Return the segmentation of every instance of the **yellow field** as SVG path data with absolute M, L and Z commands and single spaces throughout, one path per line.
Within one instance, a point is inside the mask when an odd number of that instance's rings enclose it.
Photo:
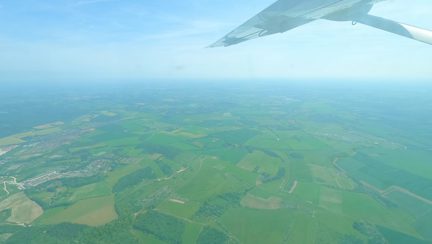
M 258 172 L 262 173 L 266 173 L 270 175 L 272 175 L 276 174 L 279 168 L 280 161 L 276 158 L 269 156 L 266 154 L 260 151 L 255 151 L 251 153 L 250 153 L 243 158 L 237 165 L 237 166 L 241 168 L 249 171 L 253 171 L 258 168 Z
M 337 188 L 346 190 L 350 190 L 354 189 L 355 185 L 355 183 L 350 179 L 335 169 L 330 167 L 324 167 L 319 165 L 313 164 L 308 164 L 310 170 L 313 175 L 318 181 L 330 186 L 336 187 Z
M 109 111 L 101 111 L 101 114 L 107 116 L 112 117 L 118 115 L 116 113 Z
M 103 225 L 112 221 L 117 218 L 117 214 L 114 208 L 114 195 L 108 196 L 93 198 L 82 200 L 64 209 L 62 208 L 53 209 L 46 212 L 46 215 L 42 217 L 40 223 L 45 224 L 56 224 L 64 222 L 69 222 L 78 224 L 82 224 L 92 226 L 98 226 Z
M 36 129 L 40 130 L 52 128 L 54 127 L 63 125 L 64 123 L 60 121 L 56 122 L 55 122 L 41 125 L 33 127 Z
M 54 128 L 50 128 L 32 131 L 18 134 L 2 138 L 0 138 L 0 146 L 4 146 L 18 144 L 25 142 L 24 138 L 34 136 L 41 136 L 46 135 L 57 132 L 62 131 L 60 130 L 62 129 L 53 127 Z
M 0 211 L 7 209 L 11 209 L 11 216 L 7 220 L 8 222 L 20 224 L 29 224 L 33 222 L 37 218 L 42 215 L 43 211 L 41 207 L 33 201 L 28 198 L 23 192 L 15 194 L 0 202 Z
M 19 138 L 12 136 L 8 137 L 0 138 L 0 146 L 4 146 L 18 144 L 25 142 Z
M 336 213 L 342 214 L 343 213 L 342 209 L 343 203 L 342 195 L 341 195 L 340 191 L 331 189 L 326 187 L 322 187 L 320 191 L 319 206 L 331 212 Z
M 245 207 L 257 209 L 278 209 L 282 207 L 282 201 L 283 200 L 278 197 L 261 198 L 253 195 L 251 194 L 247 194 L 241 201 L 241 205 Z

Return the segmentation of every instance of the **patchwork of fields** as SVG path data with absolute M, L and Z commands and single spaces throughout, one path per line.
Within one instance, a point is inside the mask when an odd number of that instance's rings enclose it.
M 170 88 L 96 92 L 94 100 L 74 98 L 77 106 L 94 108 L 62 122 L 55 120 L 0 139 L 0 181 L 0 241 L 9 243 L 104 243 L 432 243 L 432 146 L 430 128 L 424 125 L 432 122 L 431 114 L 415 110 L 415 102 L 432 105 L 432 100 L 412 96 L 400 99 L 401 91 L 393 90 L 386 97 L 378 91 L 364 90 L 340 97 L 340 90 L 333 88 L 309 90 L 297 87 L 268 87 L 258 84 L 256 88 L 232 89 L 221 87 L 210 90 L 204 86 L 193 89 L 176 87 Z

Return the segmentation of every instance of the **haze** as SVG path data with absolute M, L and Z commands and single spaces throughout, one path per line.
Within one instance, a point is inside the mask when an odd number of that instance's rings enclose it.
M 302 79 L 319 79 L 424 80 L 431 77 L 430 58 L 432 54 L 432 48 L 425 44 L 412 41 L 361 25 L 352 26 L 349 22 L 318 21 L 286 33 L 256 40 L 234 47 L 208 50 L 207 46 L 273 2 L 273 0 L 234 1 L 228 4 L 220 1 L 197 1 L 193 0 L 177 1 L 148 1 L 84 0 L 76 1 L 56 0 L 36 1 L 32 0 L 14 1 L 0 0 L 0 81 L 16 81 L 57 80 L 68 81 L 106 79 L 149 79 L 154 78 L 177 79 L 243 79 L 255 78 Z M 422 27 L 432 29 L 431 2 L 426 0 L 410 1 L 395 0 L 378 3 L 371 13 Z

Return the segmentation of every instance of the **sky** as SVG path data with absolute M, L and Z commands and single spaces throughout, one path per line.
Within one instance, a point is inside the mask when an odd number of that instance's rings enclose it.
M 288 32 L 254 40 L 226 48 L 205 48 L 251 17 L 274 2 L 274 0 L 100 0 L 0 0 L 0 81 L 87 80 L 192 79 L 196 80 L 271 79 L 404 80 L 432 80 L 432 46 L 374 29 L 360 24 L 353 26 L 348 22 L 316 21 Z M 432 30 L 432 0 L 390 0 L 377 3 L 370 13 Z

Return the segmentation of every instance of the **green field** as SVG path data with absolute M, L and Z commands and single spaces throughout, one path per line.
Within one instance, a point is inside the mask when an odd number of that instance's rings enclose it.
M 413 110 L 413 105 L 432 108 L 432 100 L 417 99 L 415 95 L 407 95 L 411 103 L 399 97 L 404 91 L 395 91 L 394 96 L 374 90 L 351 91 L 343 96 L 337 88 L 328 87 L 323 90 L 307 90 L 297 87 L 269 87 L 257 85 L 248 89 L 217 88 L 210 90 L 204 87 L 197 88 L 141 89 L 119 93 L 115 90 L 94 91 L 94 98 L 77 99 L 73 105 L 87 110 L 62 122 L 55 119 L 0 138 L 0 176 L 0 243 L 98 243 L 375 243 L 432 243 L 432 164 L 432 143 L 430 129 L 431 113 Z

